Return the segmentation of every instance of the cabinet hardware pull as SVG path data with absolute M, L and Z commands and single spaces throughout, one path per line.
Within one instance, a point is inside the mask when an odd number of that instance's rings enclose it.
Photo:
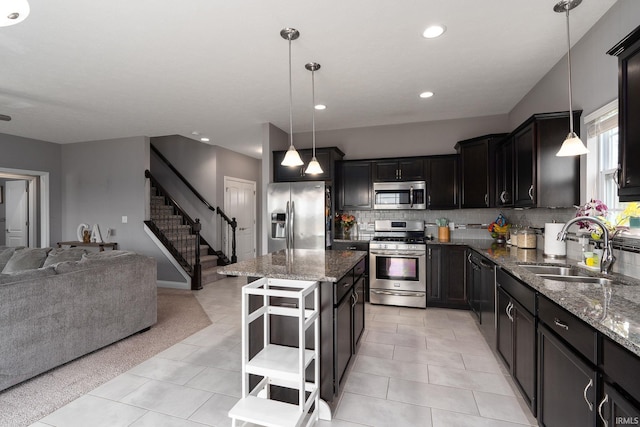
M 356 303 L 357 302 L 355 298 L 355 294 L 352 293 L 351 296 L 352 302 L 351 306 L 354 307 L 355 307 Z
M 506 190 L 503 190 L 500 195 L 500 200 L 502 203 L 506 203 L 505 194 L 506 194 Z
M 348 250 L 357 250 L 357 247 L 355 246 L 350 246 L 349 245 Z
M 591 412 L 592 410 L 593 412 L 593 404 L 588 400 L 587 396 L 587 392 L 589 388 L 593 385 L 593 378 L 590 378 L 589 382 L 586 386 L 583 392 L 583 397 L 588 406 Z
M 511 322 L 515 321 L 514 320 L 511 314 L 511 310 L 513 307 L 513 306 L 512 302 L 509 302 L 506 308 L 506 313 Z
M 489 204 L 489 196 L 487 192 L 484 197 L 485 204 L 488 208 Z
M 428 259 L 432 259 L 432 250 L 430 247 L 428 250 Z
M 532 184 L 529 189 L 528 194 L 531 200 L 534 200 L 533 192 L 534 188 L 533 184 Z
M 606 393 L 604 397 L 598 407 L 598 414 L 600 417 L 603 423 L 603 425 L 604 427 L 608 427 L 608 422 L 605 418 L 602 413 L 602 410 L 604 405 L 608 400 L 608 396 Z
M 345 288 L 349 287 L 350 285 L 351 287 L 351 283 L 346 283 L 342 286 Z
M 620 176 L 622 169 L 620 164 L 619 164 L 616 169 L 615 173 L 613 175 L 613 180 L 616 185 L 617 188 L 620 189 Z
M 565 323 L 561 321 L 557 318 L 554 318 L 554 322 L 556 326 L 560 327 L 568 331 L 569 330 L 569 326 Z

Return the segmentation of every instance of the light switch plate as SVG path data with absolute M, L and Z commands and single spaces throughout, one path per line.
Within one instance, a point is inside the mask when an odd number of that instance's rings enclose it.
M 126 216 L 122 216 L 122 223 L 127 223 L 128 221 L 128 217 Z

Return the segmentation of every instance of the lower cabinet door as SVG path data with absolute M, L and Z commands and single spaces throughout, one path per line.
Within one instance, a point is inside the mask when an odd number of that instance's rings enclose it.
M 541 427 L 557 427 L 578 426 L 585 427 L 596 426 L 597 409 L 596 392 L 598 386 L 596 372 L 594 368 L 587 364 L 575 353 L 557 338 L 549 329 L 540 324 L 538 332 L 539 368 L 538 397 L 538 422 Z
M 522 392 L 525 401 L 535 416 L 536 410 L 536 326 L 534 317 L 524 307 L 513 301 L 514 307 L 512 311 L 513 323 L 513 356 L 512 375 Z
M 640 425 L 640 409 L 633 403 L 619 392 L 611 385 L 605 381 L 603 388 L 603 396 L 598 408 L 598 413 L 604 427 L 614 427 L 622 425 Z
M 365 277 L 361 276 L 354 286 L 353 300 L 354 298 L 353 307 L 353 352 L 355 353 L 365 327 Z
M 496 333 L 497 337 L 497 350 L 504 360 L 509 370 L 511 371 L 513 363 L 513 328 L 512 305 L 510 296 L 499 286 L 497 289 L 497 329 Z
M 351 292 L 349 292 L 342 300 L 336 309 L 335 320 L 336 351 L 335 360 L 335 365 L 336 373 L 335 378 L 338 383 L 342 382 L 344 373 L 350 360 L 352 352 L 352 303 Z

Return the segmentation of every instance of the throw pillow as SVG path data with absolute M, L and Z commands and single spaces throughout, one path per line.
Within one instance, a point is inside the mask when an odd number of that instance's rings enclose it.
M 7 248 L 3 248 L 0 252 L 0 273 L 9 260 L 13 255 L 16 249 L 17 248 L 11 247 Z
M 11 273 L 24 270 L 41 268 L 51 248 L 25 248 L 23 249 L 16 250 L 5 266 L 2 271 L 3 274 Z
M 62 248 L 58 248 L 50 251 L 45 261 L 44 262 L 43 267 L 67 261 L 80 261 L 82 257 L 87 251 L 86 249 L 82 248 L 72 248 L 66 249 Z

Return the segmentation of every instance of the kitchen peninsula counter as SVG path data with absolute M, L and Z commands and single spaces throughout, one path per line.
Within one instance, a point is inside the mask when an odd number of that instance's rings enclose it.
M 368 253 L 363 251 L 343 251 L 327 250 L 296 249 L 292 250 L 282 250 L 255 258 L 228 265 L 218 269 L 218 273 L 229 275 L 253 277 L 262 277 L 297 280 L 308 280 L 324 282 L 336 282 L 351 270 Z

